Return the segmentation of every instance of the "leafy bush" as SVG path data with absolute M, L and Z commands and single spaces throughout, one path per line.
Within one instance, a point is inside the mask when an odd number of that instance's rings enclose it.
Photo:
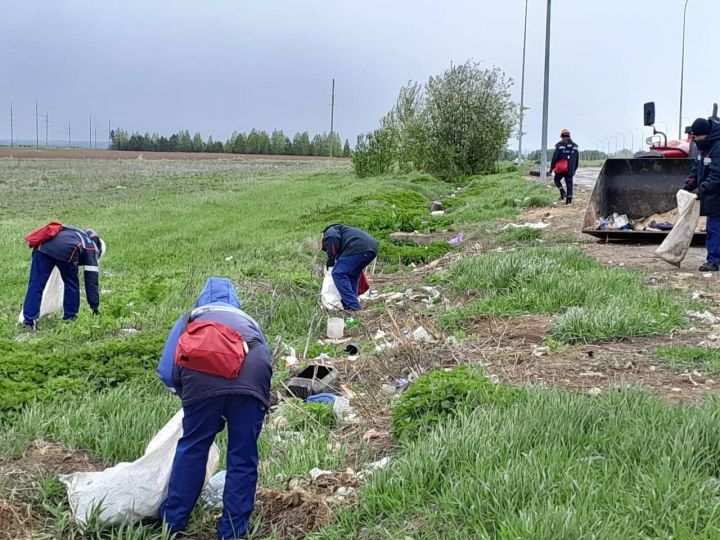
M 430 78 L 426 84 L 411 83 L 401 89 L 395 107 L 382 119 L 380 129 L 359 138 L 353 157 L 354 170 L 361 177 L 385 172 L 395 167 L 401 170 L 417 169 L 429 172 L 444 180 L 454 180 L 475 174 L 495 172 L 497 162 L 511 134 L 516 118 L 516 108 L 508 92 L 511 83 L 499 69 L 481 69 L 479 63 L 468 61 L 463 64 L 451 67 L 441 75 Z
M 325 428 L 333 428 L 335 421 L 332 404 L 316 403 L 309 403 L 300 399 L 292 398 L 288 403 L 283 406 L 283 413 L 287 421 L 287 428 L 294 431 L 299 431 L 316 430 L 319 425 Z
M 482 370 L 471 366 L 461 366 L 449 371 L 435 370 L 422 375 L 401 397 L 393 412 L 392 430 L 398 440 L 409 440 L 431 431 L 436 425 L 463 410 L 472 410 L 478 407 L 511 404 L 524 396 L 524 390 L 493 384 Z

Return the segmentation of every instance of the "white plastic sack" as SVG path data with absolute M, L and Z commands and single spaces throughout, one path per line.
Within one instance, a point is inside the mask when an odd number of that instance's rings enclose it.
M 64 283 L 61 277 L 58 267 L 54 267 L 43 291 L 39 318 L 58 311 L 63 308 L 64 290 Z M 21 308 L 18 320 L 19 324 L 24 322 L 24 314 Z
M 699 220 L 700 208 L 700 204 L 695 195 L 685 190 L 679 190 L 676 195 L 676 199 L 678 204 L 678 218 L 672 229 L 663 242 L 655 251 L 656 255 L 669 263 L 679 267 L 686 255 L 692 241 Z
M 321 303 L 324 308 L 331 311 L 339 310 L 343 309 L 342 300 L 341 296 L 332 277 L 332 272 L 326 269 L 321 290 Z
M 85 524 L 97 506 L 102 506 L 97 519 L 104 525 L 116 525 L 133 522 L 146 518 L 157 517 L 160 505 L 166 496 L 176 445 L 182 434 L 183 411 L 181 409 L 153 438 L 148 445 L 143 456 L 132 463 L 122 463 L 99 472 L 81 472 L 60 476 L 60 481 L 67 486 L 69 503 L 75 520 L 81 524 Z M 213 444 L 210 451 L 207 466 L 205 484 L 218 468 L 220 458 L 217 446 Z

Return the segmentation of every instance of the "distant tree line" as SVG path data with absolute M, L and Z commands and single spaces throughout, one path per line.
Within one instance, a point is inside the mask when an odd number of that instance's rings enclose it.
M 193 137 L 187 129 L 167 137 L 153 133 L 130 133 L 118 128 L 110 132 L 110 149 L 115 150 L 174 152 L 197 152 L 309 156 L 328 156 L 330 152 L 330 137 L 328 133 L 316 134 L 311 138 L 308 132 L 296 133 L 291 140 L 282 130 L 275 130 L 269 135 L 267 131 L 252 129 L 248 134 L 235 132 L 224 142 L 213 140 L 211 135 L 206 142 L 198 132 Z M 351 150 L 348 140 L 341 146 L 341 139 L 338 133 L 333 133 L 332 140 L 333 150 L 332 155 L 338 157 L 351 157 Z
M 601 160 L 606 159 L 609 157 L 607 153 L 597 150 L 580 150 L 579 155 L 581 161 Z M 531 152 L 526 155 L 526 159 L 530 161 L 541 161 L 542 151 L 538 149 Z M 554 152 L 554 148 L 550 148 L 547 155 L 548 162 L 551 160 Z M 631 153 L 628 149 L 627 153 L 631 155 Z M 623 151 L 622 151 L 617 153 L 620 155 Z

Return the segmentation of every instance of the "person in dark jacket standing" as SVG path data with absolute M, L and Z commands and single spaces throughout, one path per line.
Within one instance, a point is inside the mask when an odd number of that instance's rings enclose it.
M 105 244 L 93 229 L 82 229 L 63 224 L 61 231 L 54 237 L 42 243 L 33 250 L 29 281 L 23 307 L 24 318 L 23 323 L 28 329 L 36 330 L 40 313 L 43 291 L 54 268 L 58 268 L 64 284 L 63 306 L 64 310 L 64 320 L 76 320 L 80 305 L 79 266 L 83 266 L 86 296 L 93 314 L 98 314 L 100 301 L 99 288 L 99 269 L 98 262 L 105 249 Z
M 551 172 L 555 171 L 554 182 L 560 192 L 560 200 L 565 199 L 566 204 L 571 204 L 573 195 L 573 178 L 578 167 L 579 163 L 579 156 L 578 145 L 572 141 L 569 129 L 563 129 L 561 132 L 561 140 L 555 145 L 555 149 L 551 163 Z M 565 180 L 566 190 L 562 186 L 561 179 Z
M 691 132 L 698 150 L 698 155 L 693 161 L 692 168 L 683 188 L 689 191 L 696 191 L 700 204 L 702 216 L 707 216 L 707 234 L 706 238 L 707 258 L 705 263 L 699 267 L 699 272 L 719 271 L 720 265 L 720 124 L 712 119 L 698 118 L 692 123 Z
M 349 311 L 355 311 L 363 309 L 358 297 L 359 280 L 363 271 L 377 255 L 379 250 L 379 242 L 365 231 L 342 224 L 333 224 L 324 229 L 322 240 L 322 249 L 327 255 L 327 268 L 332 268 L 332 274 L 333 280 L 342 298 L 343 307 Z
M 176 322 L 166 342 L 158 370 L 164 384 L 181 398 L 183 410 L 183 434 L 177 445 L 169 482 L 167 498 L 161 505 L 159 513 L 171 533 L 183 531 L 187 526 L 190 515 L 200 495 L 205 477 L 209 451 L 215 437 L 228 423 L 227 469 L 223 500 L 223 513 L 217 525 L 217 539 L 232 540 L 246 535 L 250 516 L 254 508 L 257 478 L 258 458 L 257 440 L 261 431 L 266 410 L 269 406 L 272 369 L 271 355 L 260 325 L 241 309 L 241 303 L 231 282 L 226 278 L 209 278 L 196 304 L 196 308 Z M 175 364 L 178 344 L 188 324 L 195 321 L 207 321 L 219 323 L 240 334 L 247 345 L 247 352 L 237 378 L 226 378 Z

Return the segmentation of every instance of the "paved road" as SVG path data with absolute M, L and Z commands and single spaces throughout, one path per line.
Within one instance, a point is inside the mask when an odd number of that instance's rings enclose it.
M 601 168 L 599 167 L 579 167 L 575 174 L 574 179 L 574 185 L 585 188 L 591 191 L 594 186 Z

